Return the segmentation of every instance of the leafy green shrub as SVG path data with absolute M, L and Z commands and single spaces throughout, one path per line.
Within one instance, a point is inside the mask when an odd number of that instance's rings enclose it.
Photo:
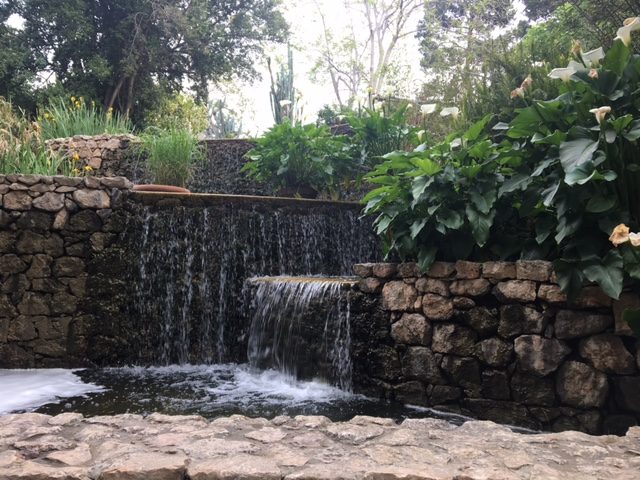
M 203 132 L 207 129 L 208 123 L 208 114 L 206 105 L 200 104 L 191 96 L 179 93 L 169 96 L 163 97 L 163 100 L 146 115 L 145 122 L 147 125 L 167 131 L 176 130 L 187 130 L 195 135 Z
M 105 112 L 93 102 L 87 104 L 83 98 L 71 97 L 69 103 L 62 98 L 52 100 L 47 107 L 39 112 L 38 121 L 43 139 L 64 138 L 79 135 L 120 134 L 130 133 L 134 130 L 130 121 L 112 110 Z
M 408 124 L 406 119 L 408 106 L 404 105 L 391 113 L 384 107 L 379 110 L 366 109 L 360 114 L 354 112 L 345 117 L 353 132 L 353 136 L 350 140 L 353 146 L 355 159 L 363 166 L 370 168 L 380 162 L 383 155 L 393 151 L 403 150 L 416 145 L 416 128 Z
M 180 130 L 174 129 L 170 130 L 148 129 L 141 137 L 142 141 L 141 154 L 146 156 L 146 161 L 156 183 L 184 187 L 191 176 L 194 164 L 203 157 L 203 149 L 193 134 L 187 130 Z
M 514 94 L 528 103 L 509 124 L 497 124 L 491 133 L 486 129 L 489 118 L 477 123 L 462 136 L 452 135 L 445 142 L 430 148 L 420 147 L 413 153 L 394 153 L 369 176 L 372 182 L 382 185 L 367 196 L 367 213 L 377 215 L 375 222 L 389 253 L 419 260 L 425 270 L 435 258 L 546 258 L 554 261 L 560 285 L 570 295 L 575 295 L 586 282 L 596 282 L 611 297 L 617 299 L 625 283 L 640 280 L 640 256 L 626 243 L 614 249 L 608 239 L 617 224 L 626 223 L 637 231 L 640 226 L 640 104 L 637 97 L 640 85 L 640 56 L 633 55 L 629 46 L 631 31 L 640 29 L 640 19 L 629 19 L 609 51 L 574 52 L 575 58 L 566 69 L 554 69 L 549 76 L 563 80 L 560 97 L 549 101 L 527 100 L 527 84 Z
M 249 160 L 242 169 L 251 176 L 276 188 L 291 188 L 300 193 L 309 188 L 317 191 L 334 189 L 339 181 L 346 176 L 352 167 L 347 145 L 343 137 L 332 136 L 330 130 L 324 126 L 292 124 L 289 120 L 273 127 L 262 137 L 258 139 L 256 147 L 246 154 Z

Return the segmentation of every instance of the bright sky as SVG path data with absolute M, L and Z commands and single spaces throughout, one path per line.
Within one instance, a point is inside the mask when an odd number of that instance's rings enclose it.
M 306 122 L 316 121 L 317 113 L 324 105 L 336 103 L 333 90 L 328 80 L 321 84 L 313 83 L 310 79 L 310 71 L 319 55 L 320 50 L 317 46 L 322 37 L 323 29 L 316 5 L 320 5 L 334 36 L 338 37 L 345 33 L 351 20 L 359 34 L 367 31 L 366 21 L 364 17 L 352 18 L 347 17 L 342 0 L 284 0 L 285 16 L 291 27 L 292 38 L 291 42 L 294 50 L 294 86 L 301 95 L 301 101 Z M 250 135 L 255 135 L 270 127 L 273 123 L 269 97 L 269 76 L 265 61 L 257 67 L 262 76 L 262 80 L 257 80 L 250 85 L 238 85 L 244 98 L 244 102 L 236 95 L 230 95 L 227 100 L 231 107 L 244 103 L 243 108 L 235 108 L 243 112 L 243 127 Z M 419 43 L 413 34 L 402 40 L 393 52 L 395 61 L 406 65 L 411 74 L 404 82 L 408 85 L 412 84 L 417 92 L 425 76 L 420 67 Z M 286 61 L 286 45 L 269 50 L 270 56 L 275 60 Z M 411 29 L 415 29 L 420 19 L 419 13 L 411 21 Z M 274 75 L 278 68 L 275 64 Z

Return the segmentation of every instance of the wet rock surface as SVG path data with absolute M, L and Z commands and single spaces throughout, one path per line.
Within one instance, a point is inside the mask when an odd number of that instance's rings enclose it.
M 517 433 L 492 422 L 471 421 L 459 426 L 437 419 L 409 419 L 398 425 L 389 419 L 370 417 L 354 417 L 350 422 L 334 423 L 323 417 L 303 416 L 293 417 L 280 416 L 272 420 L 239 416 L 224 417 L 209 421 L 199 416 L 125 415 L 84 418 L 75 414 L 64 414 L 52 417 L 33 413 L 0 416 L 0 477 L 4 480 L 34 480 L 63 479 L 76 480 L 185 479 L 422 479 L 426 480 L 545 479 L 637 479 L 640 468 L 640 427 L 632 427 L 625 437 L 605 436 L 595 437 L 574 431 L 533 435 Z

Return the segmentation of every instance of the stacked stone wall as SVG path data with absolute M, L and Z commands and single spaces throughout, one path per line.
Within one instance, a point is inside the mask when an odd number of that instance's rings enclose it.
M 109 292 L 99 292 L 104 298 L 90 299 L 87 293 L 89 276 L 94 258 L 108 250 L 125 225 L 119 212 L 124 193 L 130 189 L 131 183 L 123 177 L 95 178 L 50 177 L 34 175 L 0 175 L 0 367 L 36 367 L 73 366 L 87 364 L 87 349 L 91 348 L 92 305 L 101 300 L 108 304 L 110 300 Z
M 569 304 L 557 283 L 551 263 L 539 261 L 470 263 L 435 263 L 426 275 L 421 275 L 415 264 L 359 264 L 354 269 L 360 280 L 357 288 L 363 294 L 354 302 L 354 353 L 355 379 L 360 389 L 407 403 L 446 409 L 473 416 L 531 428 L 559 430 L 576 429 L 592 433 L 609 432 L 620 433 L 640 420 L 640 352 L 638 341 L 619 316 L 625 307 L 638 304 L 637 297 L 627 292 L 615 303 L 596 286 L 586 287 L 575 301 Z

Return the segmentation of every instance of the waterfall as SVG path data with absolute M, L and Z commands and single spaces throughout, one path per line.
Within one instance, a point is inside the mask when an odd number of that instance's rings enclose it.
M 344 279 L 323 278 L 268 277 L 248 279 L 247 283 L 249 293 L 252 297 L 251 306 L 251 322 L 248 347 L 248 360 L 252 366 L 260 369 L 273 368 L 297 379 L 323 378 L 344 390 L 351 390 L 352 373 L 350 349 L 350 314 L 349 281 Z
M 134 203 L 132 208 L 137 210 L 140 224 L 129 227 L 126 250 L 137 253 L 131 262 L 132 301 L 126 307 L 131 329 L 136 332 L 138 345 L 133 346 L 129 362 L 137 364 L 207 363 L 246 360 L 248 326 L 242 316 L 243 308 L 242 289 L 245 280 L 253 276 L 284 275 L 349 275 L 354 263 L 377 260 L 380 256 L 377 240 L 367 222 L 358 218 L 359 212 L 355 209 L 326 205 L 297 205 L 295 200 L 289 201 L 294 207 L 276 206 L 258 202 L 241 202 L 229 196 L 229 200 L 211 205 L 158 207 Z

